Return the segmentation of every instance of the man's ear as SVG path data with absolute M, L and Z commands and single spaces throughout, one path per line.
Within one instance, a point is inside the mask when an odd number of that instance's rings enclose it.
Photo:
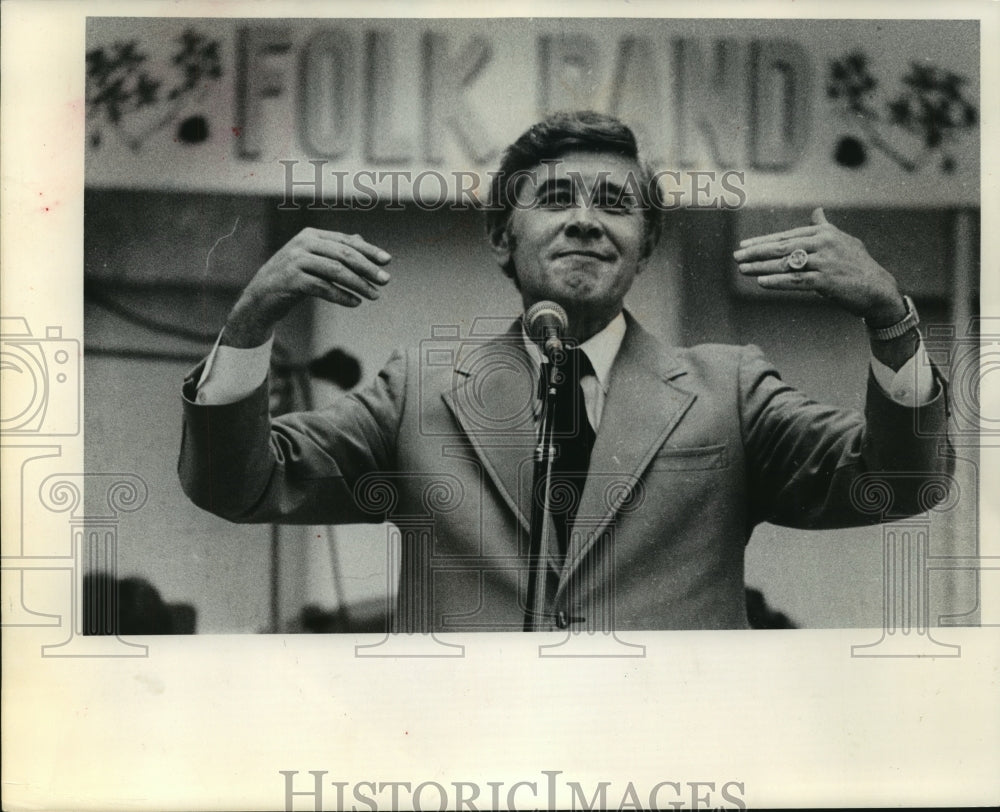
M 511 240 L 508 235 L 507 224 L 502 225 L 504 226 L 499 226 L 492 231 L 490 235 L 490 242 L 495 257 L 500 267 L 506 269 L 510 263 L 512 250 Z

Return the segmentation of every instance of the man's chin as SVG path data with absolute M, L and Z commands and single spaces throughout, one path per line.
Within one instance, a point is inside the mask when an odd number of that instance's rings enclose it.
M 600 292 L 595 279 L 589 274 L 581 272 L 571 272 L 549 281 L 544 289 L 532 291 L 531 301 L 554 301 L 567 309 L 592 304 L 596 298 L 600 298 Z
M 576 287 L 567 285 L 560 287 L 558 291 L 553 291 L 546 298 L 559 304 L 569 311 L 578 310 L 582 308 L 589 308 L 595 300 L 593 287 L 586 285 L 580 285 Z
M 582 270 L 575 270 L 562 275 L 559 279 L 558 288 L 574 299 L 588 299 L 595 292 L 596 288 L 595 281 L 592 273 Z

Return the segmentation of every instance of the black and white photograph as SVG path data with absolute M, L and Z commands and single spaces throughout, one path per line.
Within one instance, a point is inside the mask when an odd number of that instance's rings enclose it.
M 996 166 L 998 11 L 986 2 L 829 8 L 815 3 L 514 5 L 502 11 L 473 4 L 66 3 L 43 7 L 14 0 L 4 9 L 3 614 L 5 661 L 5 809 L 623 809 L 992 804 L 1000 799 L 997 683 L 1000 563 L 989 483 L 996 475 L 996 278 Z M 67 53 L 43 58 L 36 50 L 47 36 Z

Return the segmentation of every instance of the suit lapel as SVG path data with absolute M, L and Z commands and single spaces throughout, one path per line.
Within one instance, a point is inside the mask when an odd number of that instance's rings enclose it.
M 581 498 L 579 532 L 572 533 L 569 550 L 561 573 L 560 590 L 633 490 L 623 485 L 637 481 L 659 448 L 693 403 L 695 396 L 674 383 L 687 372 L 681 361 L 647 332 L 626 312 L 627 331 L 611 372 L 611 380 L 591 458 L 590 475 Z M 535 369 L 524 347 L 519 320 L 507 332 L 490 342 L 474 345 L 457 360 L 452 378 L 442 397 L 505 502 L 528 533 L 531 500 L 533 452 L 536 444 L 534 414 L 537 382 Z
M 536 445 L 534 418 L 536 383 L 532 362 L 524 346 L 519 321 L 515 321 L 508 332 L 491 341 L 468 345 L 455 365 L 452 381 L 442 397 L 469 441 L 504 501 L 515 514 L 525 530 L 529 531 L 529 524 L 533 451 Z
M 605 528 L 632 493 L 633 487 L 667 437 L 676 427 L 695 399 L 694 395 L 680 388 L 674 381 L 686 373 L 682 362 L 646 331 L 626 312 L 628 326 L 624 340 L 612 368 L 610 383 L 592 454 L 588 478 L 581 500 L 577 532 L 573 532 L 560 584 L 560 590 Z

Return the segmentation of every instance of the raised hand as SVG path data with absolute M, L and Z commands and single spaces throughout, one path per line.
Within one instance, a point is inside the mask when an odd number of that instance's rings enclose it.
M 379 288 L 388 283 L 391 277 L 383 268 L 392 258 L 387 252 L 367 242 L 360 236 L 312 228 L 302 230 L 269 259 L 257 272 L 244 290 L 229 316 L 221 341 L 229 346 L 246 347 L 258 346 L 266 341 L 278 321 L 286 315 L 293 306 L 304 298 L 312 296 L 347 307 L 357 307 L 363 299 L 376 300 L 380 295 Z
M 743 240 L 734 255 L 741 273 L 756 278 L 762 288 L 778 290 L 811 291 L 828 298 L 849 312 L 864 317 L 869 327 L 883 327 L 898 322 L 906 315 L 906 307 L 893 276 L 872 258 L 861 241 L 828 223 L 821 207 L 812 212 L 811 225 Z

